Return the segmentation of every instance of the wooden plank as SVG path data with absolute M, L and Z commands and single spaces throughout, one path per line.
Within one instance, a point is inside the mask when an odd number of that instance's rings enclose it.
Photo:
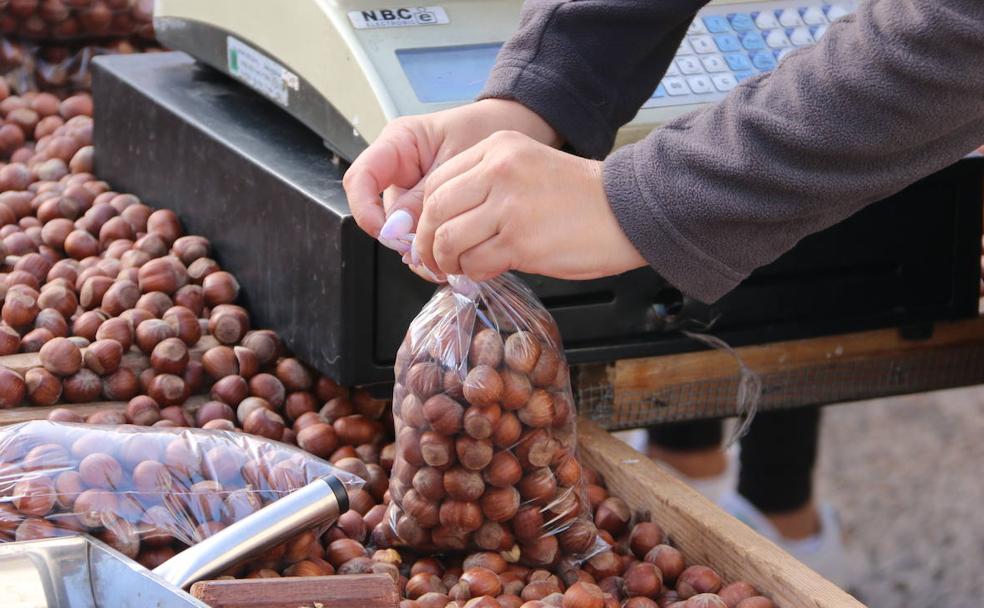
M 735 348 L 749 368 L 760 374 L 780 372 L 838 361 L 847 362 L 880 356 L 984 342 L 984 317 L 966 320 L 936 323 L 932 337 L 925 340 L 907 340 L 901 337 L 898 330 L 894 328 Z M 610 371 L 609 378 L 618 391 L 636 389 L 655 390 L 681 384 L 734 376 L 738 370 L 737 364 L 730 354 L 715 350 L 654 357 L 618 360 Z
M 383 574 L 367 574 L 363 575 L 342 575 L 310 577 L 223 580 L 194 583 L 190 594 L 214 608 L 396 608 L 400 601 L 396 584 L 390 576 Z
M 23 376 L 29 369 L 41 366 L 39 353 L 19 353 L 10 355 L 0 356 L 0 365 Z M 123 357 L 121 365 L 130 369 L 138 374 L 149 367 L 149 357 L 134 346 Z M 205 335 L 189 351 L 189 355 L 192 360 L 200 360 L 203 353 L 207 350 L 219 344 L 213 336 Z M 82 348 L 83 354 L 88 349 Z
M 105 401 L 103 402 L 96 402 L 72 404 L 72 403 L 57 404 L 53 406 L 30 406 L 5 409 L 0 409 L 0 426 L 5 426 L 33 420 L 44 420 L 52 410 L 60 408 L 69 409 L 84 417 L 96 412 L 106 410 L 125 411 L 128 402 L 118 401 Z M 196 395 L 190 397 L 183 405 L 189 412 L 193 413 L 210 398 L 206 395 Z
M 581 418 L 579 424 L 579 453 L 582 461 L 603 476 L 612 494 L 623 498 L 636 513 L 648 512 L 653 520 L 663 528 L 689 561 L 708 565 L 716 569 L 727 581 L 744 580 L 754 585 L 783 608 L 864 608 L 863 604 L 801 563 L 665 471 L 658 465 L 588 420 Z

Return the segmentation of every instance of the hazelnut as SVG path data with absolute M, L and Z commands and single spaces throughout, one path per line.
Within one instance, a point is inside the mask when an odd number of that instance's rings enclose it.
M 735 608 L 775 608 L 775 604 L 770 599 L 763 596 L 754 596 L 743 600 L 738 603 Z
M 68 325 L 63 315 L 53 308 L 45 308 L 40 310 L 35 320 L 35 329 L 44 329 L 54 337 L 68 337 Z
M 115 426 L 129 423 L 123 412 L 110 409 L 106 409 L 95 412 L 89 415 L 86 419 L 86 424 L 97 424 L 111 426 Z
M 102 390 L 102 382 L 99 376 L 87 369 L 83 368 L 75 374 L 64 379 L 62 386 L 63 395 L 66 400 L 72 403 L 85 403 L 95 401 L 99 396 Z M 0 386 L 7 385 L 3 381 L 4 370 L 0 370 Z M 3 399 L 2 393 L 0 393 L 0 405 L 2 405 Z
M 74 319 L 72 326 L 72 333 L 76 336 L 84 337 L 90 340 L 95 340 L 97 331 L 100 325 L 108 318 L 102 311 L 96 310 L 91 310 L 83 313 Z
M 18 406 L 23 402 L 27 388 L 23 379 L 16 373 L 7 369 L 0 367 L 0 408 L 10 408 Z
M 159 234 L 169 246 L 182 236 L 182 231 L 179 219 L 173 211 L 165 209 L 160 209 L 155 211 L 148 217 L 147 224 L 147 233 Z
M 485 485 L 480 474 L 477 472 L 464 469 L 460 467 L 455 467 L 444 472 L 443 477 L 443 488 L 448 497 L 454 500 L 473 502 L 478 500 L 482 495 L 485 490 Z
M 639 562 L 630 566 L 625 572 L 623 576 L 623 585 L 626 596 L 643 596 L 651 599 L 655 599 L 662 589 L 662 574 L 656 566 L 648 562 Z
M 350 539 L 338 539 L 330 543 L 327 548 L 326 555 L 326 559 L 333 567 L 338 568 L 343 564 L 358 557 L 367 557 L 367 552 L 361 543 Z
M 260 407 L 250 413 L 243 423 L 243 428 L 245 432 L 265 437 L 269 439 L 279 440 L 283 433 L 284 429 L 284 421 L 278 414 L 265 408 Z
M 338 439 L 341 444 L 354 445 L 359 445 L 372 442 L 378 435 L 382 433 L 382 428 L 378 421 L 371 420 L 359 414 L 355 414 L 340 418 L 333 423 L 334 430 Z
M 152 368 L 156 371 L 163 374 L 183 374 L 189 360 L 189 354 L 186 344 L 181 340 L 175 337 L 173 338 L 166 338 L 157 343 L 152 350 L 150 358 Z
M 316 413 L 318 409 L 314 396 L 309 391 L 295 391 L 287 395 L 284 408 L 285 413 L 288 419 L 295 420 L 305 413 Z
M 137 395 L 140 388 L 136 374 L 131 370 L 125 367 L 121 367 L 113 373 L 104 377 L 102 384 L 102 392 L 108 400 L 127 401 Z
M 503 412 L 492 436 L 493 444 L 499 448 L 511 448 L 516 442 L 520 440 L 522 432 L 522 425 L 514 413 L 510 412 Z
M 508 369 L 503 369 L 500 375 L 503 386 L 501 402 L 503 407 L 507 409 L 514 410 L 518 409 L 525 405 L 532 395 L 532 386 L 529 377 L 524 374 L 518 373 Z
M 139 268 L 138 283 L 140 291 L 144 293 L 158 291 L 169 295 L 173 294 L 187 283 L 187 270 L 178 258 L 162 257 L 150 260 Z
M 423 403 L 417 396 L 412 393 L 408 393 L 401 401 L 394 400 L 394 404 L 398 404 L 397 409 L 397 414 L 403 422 L 405 424 L 418 429 L 424 429 L 427 425 L 427 420 L 424 414 L 423 407 Z
M 256 397 L 248 397 L 240 402 L 236 409 L 236 417 L 241 425 L 245 423 L 246 418 L 257 409 L 266 409 L 272 411 L 273 409 L 271 405 L 264 399 Z
M 634 555 L 639 559 L 644 559 L 647 554 L 656 546 L 661 544 L 666 540 L 664 532 L 660 526 L 651 522 L 639 522 L 633 528 L 629 537 L 629 546 Z
M 79 295 L 79 303 L 85 309 L 94 309 L 100 307 L 106 293 L 113 285 L 115 281 L 111 277 L 97 274 L 86 277 L 83 283 Z M 92 270 L 83 272 L 78 279 L 81 280 Z
M 527 331 L 519 331 L 507 337 L 504 347 L 504 360 L 507 366 L 513 371 L 527 375 L 532 372 L 540 355 L 541 347 L 540 343 L 533 334 Z
M 58 401 L 62 391 L 62 386 L 59 378 L 44 368 L 32 368 L 26 372 L 24 380 L 26 387 L 28 396 L 32 404 L 36 405 L 47 406 L 52 405 Z
M 222 344 L 234 344 L 239 342 L 250 328 L 249 318 L 243 309 L 227 304 L 221 304 L 212 309 L 208 321 L 208 330 L 211 335 Z
M 326 458 L 338 447 L 338 440 L 334 429 L 331 425 L 324 423 L 317 423 L 306 427 L 297 432 L 297 441 L 299 446 L 303 449 L 313 454 L 322 458 Z
M 209 255 L 210 251 L 210 244 L 208 240 L 200 236 L 183 236 L 175 240 L 172 247 L 171 254 L 177 257 L 186 265 Z
M 56 408 L 51 410 L 46 418 L 47 420 L 57 422 L 70 422 L 79 423 L 84 422 L 84 418 L 69 408 Z
M 720 576 L 713 570 L 707 566 L 696 565 L 686 568 L 678 577 L 676 583 L 676 590 L 682 599 L 688 599 L 695 595 L 707 593 L 716 593 L 721 587 L 722 582 Z
M 220 271 L 221 269 L 216 261 L 207 257 L 200 257 L 190 262 L 186 262 L 188 265 L 188 275 L 190 280 L 196 284 L 201 284 L 206 277 L 210 274 Z
M 444 473 L 433 467 L 426 466 L 421 468 L 413 475 L 412 484 L 414 489 L 421 498 L 436 503 L 444 498 L 445 494 L 444 481 Z
M 604 597 L 601 588 L 594 584 L 582 582 L 577 582 L 572 585 L 564 592 L 562 604 L 562 608 L 604 608 Z
M 439 512 L 438 503 L 432 502 L 421 496 L 413 489 L 409 489 L 403 497 L 401 506 L 408 516 L 413 519 L 413 524 L 422 528 L 433 528 L 439 524 Z M 403 536 L 398 529 L 397 533 Z
M 220 379 L 211 388 L 210 395 L 213 400 L 219 401 L 234 407 L 248 396 L 248 386 L 245 379 L 237 375 L 231 375 Z
M 134 332 L 130 323 L 126 320 L 122 318 L 112 318 L 104 321 L 99 325 L 95 335 L 95 339 L 100 340 L 107 339 L 116 340 L 122 346 L 124 353 L 128 351 L 133 344 Z
M 145 353 L 150 355 L 158 344 L 167 339 L 176 337 L 176 333 L 173 327 L 168 323 L 161 319 L 148 319 L 141 322 L 136 328 L 135 336 L 137 346 Z
M 210 307 L 222 304 L 228 304 L 232 303 L 237 299 L 240 287 L 238 282 L 232 274 L 224 271 L 217 271 L 207 274 L 202 281 L 202 286 L 205 303 Z
M 534 391 L 530 398 L 524 406 L 517 411 L 517 415 L 522 422 L 528 426 L 536 428 L 542 428 L 552 425 L 554 414 L 554 405 L 552 396 L 547 392 L 541 389 Z
M 480 364 L 469 371 L 463 383 L 463 393 L 466 400 L 471 404 L 477 406 L 489 406 L 497 403 L 502 399 L 503 387 L 501 378 L 494 368 Z
M 631 519 L 631 511 L 628 506 L 622 499 L 615 497 L 609 497 L 602 502 L 598 507 L 595 513 L 595 523 L 600 529 L 605 530 L 614 536 L 620 536 L 627 528 Z
M 72 288 L 62 285 L 49 283 L 44 286 L 37 300 L 38 306 L 42 309 L 53 309 L 59 313 L 63 318 L 67 318 L 74 314 L 78 307 L 78 300 Z
M 431 431 L 427 431 L 420 436 L 419 443 L 419 450 L 423 461 L 429 465 L 435 467 L 444 467 L 450 465 L 454 459 L 455 449 L 453 440 L 447 436 Z M 398 441 L 398 445 L 404 445 Z
M 134 308 L 140 297 L 140 291 L 136 284 L 126 280 L 116 280 L 104 293 L 100 307 L 111 316 L 117 316 L 126 310 Z
M 199 446 L 190 443 L 180 436 L 173 439 L 168 443 L 164 453 L 164 463 L 172 473 L 180 476 L 186 480 L 200 473 L 202 456 Z
M 39 352 L 44 345 L 55 337 L 48 329 L 43 328 L 39 328 L 31 331 L 24 335 L 21 341 L 21 350 L 26 353 Z
M 703 593 L 690 597 L 684 604 L 684 608 L 727 608 L 726 604 L 718 595 L 711 593 Z
M 618 576 L 622 571 L 623 567 L 623 563 L 619 556 L 612 551 L 608 550 L 596 554 L 589 559 L 583 567 L 586 571 L 599 580 L 614 576 Z
M 487 568 L 476 566 L 467 569 L 463 572 L 460 578 L 460 582 L 466 585 L 471 596 L 477 598 L 483 596 L 496 596 L 500 594 L 502 590 L 502 583 L 497 573 Z
M 423 401 L 437 394 L 443 388 L 443 374 L 439 365 L 432 362 L 420 362 L 413 365 L 408 369 L 404 383 L 407 389 Z
M 118 487 L 123 477 L 123 471 L 121 465 L 111 456 L 101 453 L 94 453 L 83 458 L 79 464 L 79 472 L 83 481 L 90 487 L 110 490 Z
M 255 375 L 249 379 L 249 386 L 251 396 L 263 398 L 276 410 L 280 410 L 283 406 L 286 396 L 286 392 L 282 383 L 273 375 L 265 373 Z
M 5 323 L 13 327 L 24 327 L 33 323 L 40 309 L 37 303 L 37 292 L 28 288 L 15 291 L 8 290 L 0 314 Z
M 520 503 L 520 494 L 514 487 L 507 487 L 505 488 L 491 488 L 486 491 L 480 502 L 482 511 L 486 518 L 494 522 L 504 522 L 509 520 L 517 513 Z
M 153 318 L 159 318 L 163 316 L 165 312 L 173 306 L 173 302 L 170 296 L 162 292 L 149 292 L 141 295 L 133 307 L 149 312 Z
M 239 368 L 236 356 L 232 348 L 220 345 L 211 348 L 203 353 L 202 358 L 202 364 L 206 373 L 214 379 L 218 379 L 239 374 Z
M 433 430 L 444 435 L 451 435 L 461 430 L 462 426 L 464 409 L 460 404 L 443 394 L 436 394 L 427 399 L 423 406 L 424 415 Z
M 0 355 L 5 355 L 14 354 L 19 352 L 21 339 L 19 333 L 11 327 L 5 324 L 0 326 Z
M 544 521 L 543 516 L 538 507 L 531 505 L 521 507 L 513 518 L 512 523 L 513 532 L 518 540 L 523 541 L 531 541 L 539 537 L 543 532 Z
M 166 466 L 158 461 L 150 460 L 146 460 L 138 463 L 134 468 L 132 478 L 133 484 L 137 491 L 144 494 L 157 495 L 170 492 L 174 484 L 173 478 L 170 472 Z
M 535 468 L 544 467 L 552 463 L 557 450 L 557 443 L 547 432 L 541 429 L 536 429 L 525 434 L 515 446 L 513 450 L 517 458 L 524 467 Z
M 59 508 L 67 511 L 71 511 L 76 499 L 83 492 L 84 486 L 80 474 L 76 471 L 66 471 L 59 474 L 54 481 L 54 486 L 56 493 L 56 503 Z
M 39 517 L 46 515 L 54 508 L 56 495 L 53 482 L 48 477 L 31 477 L 22 479 L 13 485 L 13 504 L 19 512 L 25 515 Z
M 467 436 L 463 436 L 456 438 L 455 447 L 458 461 L 466 468 L 475 471 L 479 471 L 487 466 L 491 462 L 493 455 L 493 446 L 491 440 L 485 439 L 477 439 Z
M 419 572 L 411 576 L 407 582 L 405 590 L 406 597 L 412 600 L 419 599 L 423 599 L 427 595 L 436 595 L 440 594 L 443 598 L 444 603 L 441 604 L 441 608 L 443 608 L 447 601 L 446 593 L 448 589 L 443 583 L 438 575 L 430 572 Z
M 558 538 L 559 544 L 565 553 L 578 554 L 582 554 L 587 553 L 597 540 L 598 537 L 597 530 L 591 522 L 583 519 L 576 519 L 571 522 L 569 526 L 558 534 Z
M 158 403 L 151 398 L 145 395 L 138 395 L 130 400 L 127 405 L 126 414 L 127 418 L 134 424 L 145 426 L 149 426 L 160 420 L 160 409 Z
M 308 390 L 312 385 L 313 380 L 310 373 L 302 363 L 297 358 L 284 358 L 277 362 L 276 369 L 276 376 L 288 391 L 295 391 Z
M 747 582 L 741 581 L 737 581 L 721 588 L 718 592 L 718 594 L 728 608 L 734 608 L 743 600 L 756 596 L 757 592 L 755 588 Z
M 260 368 L 274 361 L 279 354 L 282 348 L 280 341 L 275 332 L 268 330 L 252 330 L 243 337 L 241 345 L 255 352 Z M 326 402 L 338 395 L 327 393 L 323 387 L 317 394 L 319 399 Z M 337 389 L 337 385 L 327 378 L 321 378 L 318 384 L 319 388 L 326 381 Z
M 480 330 L 473 335 L 469 352 L 469 365 L 473 368 L 479 366 L 487 366 L 493 368 L 498 368 L 501 363 L 503 358 L 504 344 L 502 339 L 497 330 L 490 328 L 485 328 Z
M 552 471 L 548 468 L 544 467 L 533 471 L 527 474 L 518 484 L 517 488 L 524 501 L 527 502 L 544 506 L 556 497 L 557 491 L 557 487 L 556 480 Z
M 483 519 L 480 507 L 476 503 L 458 501 L 447 499 L 441 504 L 439 514 L 440 524 L 445 527 L 457 532 L 471 532 L 476 530 L 481 526 Z
M 115 340 L 107 339 L 103 340 L 97 340 L 88 346 L 84 354 L 84 363 L 87 368 L 100 375 L 109 374 L 115 372 L 119 367 L 123 354 L 123 349 L 121 344 Z
M 165 407 L 182 404 L 187 400 L 189 393 L 188 389 L 181 377 L 173 374 L 158 374 L 153 378 L 148 386 L 147 391 L 148 395 L 158 403 Z

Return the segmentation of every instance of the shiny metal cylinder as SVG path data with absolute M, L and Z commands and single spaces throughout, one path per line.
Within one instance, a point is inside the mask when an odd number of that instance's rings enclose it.
M 269 505 L 184 551 L 152 571 L 178 588 L 186 588 L 195 582 L 212 576 L 250 556 L 283 542 L 292 536 L 318 525 L 332 522 L 348 509 L 348 495 L 340 481 L 331 475 L 316 480 Z

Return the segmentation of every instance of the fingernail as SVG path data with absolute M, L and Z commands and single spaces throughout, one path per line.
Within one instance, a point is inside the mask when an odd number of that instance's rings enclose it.
M 380 239 L 388 239 L 395 240 L 407 234 L 413 228 L 413 217 L 406 211 L 401 209 L 392 213 L 387 219 L 380 231 Z
M 403 254 L 407 253 L 410 249 L 410 245 L 403 241 L 386 238 L 379 236 L 378 241 L 385 246 L 390 249 Z
M 417 266 L 421 266 L 421 259 L 419 254 L 415 246 L 411 248 L 411 261 L 412 265 Z

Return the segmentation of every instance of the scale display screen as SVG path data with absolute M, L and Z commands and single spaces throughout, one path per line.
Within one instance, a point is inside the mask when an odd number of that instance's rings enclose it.
M 490 73 L 502 43 L 488 43 L 475 45 L 406 49 L 397 50 L 396 55 L 419 101 L 425 103 L 464 102 L 473 100 L 481 91 Z

